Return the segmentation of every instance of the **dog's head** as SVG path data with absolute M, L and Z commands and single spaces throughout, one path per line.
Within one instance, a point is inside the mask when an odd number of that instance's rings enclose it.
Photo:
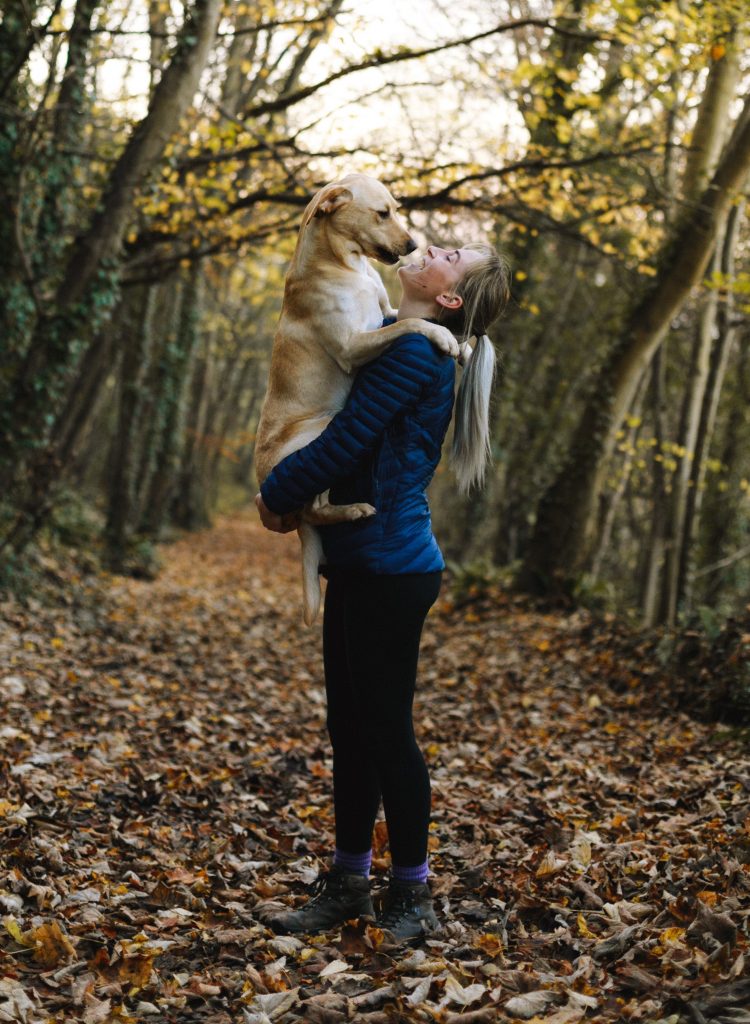
M 350 174 L 339 181 L 329 184 L 319 191 L 305 210 L 303 228 L 315 219 L 323 218 L 326 229 L 354 242 L 366 256 L 391 264 L 398 262 L 399 258 L 414 251 L 416 244 L 397 215 L 397 205 L 387 188 L 374 178 L 361 174 Z

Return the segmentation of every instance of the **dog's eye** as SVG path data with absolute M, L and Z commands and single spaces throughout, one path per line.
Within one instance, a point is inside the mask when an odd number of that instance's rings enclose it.
M 377 210 L 377 215 L 380 220 L 387 220 L 390 215 L 390 210 Z

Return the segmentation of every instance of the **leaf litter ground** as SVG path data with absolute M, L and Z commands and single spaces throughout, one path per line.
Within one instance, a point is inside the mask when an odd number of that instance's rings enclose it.
M 379 929 L 360 921 L 317 937 L 275 937 L 263 922 L 271 907 L 300 901 L 332 849 L 330 778 L 319 633 L 300 626 L 296 540 L 270 535 L 239 515 L 163 549 L 165 568 L 156 582 L 106 578 L 72 584 L 59 604 L 0 604 L 0 933 L 0 1021 L 37 1021 L 343 1022 L 441 1021 L 453 1024 L 529 1019 L 554 1024 L 591 1020 L 750 1022 L 747 961 L 750 908 L 750 758 L 738 743 L 672 709 L 658 668 L 617 652 L 587 613 L 546 614 L 503 594 L 454 605 L 448 588 L 426 623 L 415 717 L 432 776 L 431 883 L 444 930 L 409 948 L 390 946 Z M 375 888 L 382 884 L 388 864 L 386 828 L 380 821 L 375 829 Z

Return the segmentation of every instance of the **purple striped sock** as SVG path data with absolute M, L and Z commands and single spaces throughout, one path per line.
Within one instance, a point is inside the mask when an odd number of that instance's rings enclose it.
M 421 865 L 404 867 L 393 864 L 391 873 L 394 880 L 401 882 L 412 883 L 425 883 L 429 875 L 428 860 L 426 859 Z
M 357 874 L 368 877 L 370 872 L 372 857 L 372 849 L 360 854 L 354 854 L 335 847 L 333 865 L 343 870 L 348 873 Z

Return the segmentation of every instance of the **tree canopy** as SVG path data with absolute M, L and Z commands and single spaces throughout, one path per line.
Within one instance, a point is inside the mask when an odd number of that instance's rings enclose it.
M 321 3 L 7 2 L 0 23 L 0 177 L 7 200 L 0 222 L 2 361 L 0 400 L 2 510 L 0 544 L 11 574 L 70 489 L 98 506 L 109 564 L 123 569 L 171 522 L 190 527 L 208 521 L 220 491 L 230 485 L 252 493 L 252 439 L 285 270 L 302 209 L 318 186 L 354 168 L 377 175 L 393 190 L 422 241 L 453 242 L 488 238 L 507 251 L 514 266 L 514 304 L 494 336 L 506 363 L 494 418 L 495 471 L 488 492 L 461 503 L 443 474 L 435 483 L 436 523 L 453 558 L 501 568 L 528 590 L 601 599 L 656 623 L 716 602 L 730 613 L 747 583 L 747 271 L 743 196 L 750 164 L 750 108 L 747 101 L 746 12 L 740 0 L 693 4 L 614 0 L 464 5 L 460 26 L 436 0 L 374 20 L 366 4 Z

